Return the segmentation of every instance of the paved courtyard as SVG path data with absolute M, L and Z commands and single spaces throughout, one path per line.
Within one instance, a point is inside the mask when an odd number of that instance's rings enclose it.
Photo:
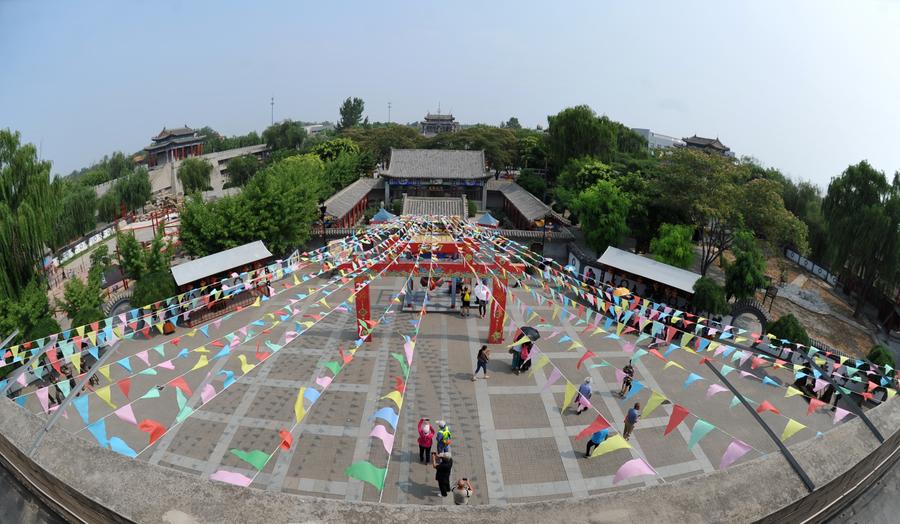
M 698 356 L 679 349 L 667 355 L 680 368 L 647 354 L 635 362 L 636 378 L 647 387 L 625 402 L 611 393 L 618 389 L 616 374 L 631 356 L 622 349 L 636 340 L 629 334 L 615 340 L 587 329 L 575 319 L 555 318 L 550 304 L 538 305 L 535 295 L 517 287 L 506 305 L 514 326 L 527 324 L 521 309 L 532 306 L 546 324 L 537 345 L 551 363 L 532 375 L 511 373 L 507 351 L 512 331 L 505 330 L 506 342 L 491 346 L 490 379 L 471 380 L 477 350 L 487 337 L 488 320 L 450 310 L 446 287 L 430 292 L 429 311 L 422 319 L 390 459 L 378 439 L 369 436 L 375 410 L 386 404 L 378 398 L 393 389 L 400 368 L 390 352 L 403 352 L 403 335 L 411 335 L 420 308 L 402 308 L 390 299 L 403 286 L 403 277 L 376 278 L 371 287 L 371 319 L 383 319 L 373 332 L 373 340 L 361 346 L 296 427 L 294 408 L 299 388 L 315 386 L 330 362 L 340 361 L 339 348 L 347 352 L 357 337 L 353 307 L 333 309 L 351 296 L 353 282 L 334 281 L 325 302 L 318 289 L 328 283 L 321 277 L 287 290 L 279 283 L 276 297 L 209 326 L 208 334 L 182 327 L 173 335 L 123 342 L 113 360 L 130 355 L 131 373 L 116 363 L 107 368 L 111 383 L 101 376 L 101 386 L 130 378 L 129 395 L 112 383 L 108 403 L 96 393 L 87 395 L 90 421 L 105 420 L 105 438 L 119 437 L 141 460 L 207 477 L 221 470 L 246 475 L 256 488 L 339 499 L 419 504 L 453 503 L 437 496 L 433 468 L 418 462 L 416 425 L 420 417 L 447 420 L 453 432 L 453 479 L 468 477 L 476 489 L 472 504 L 500 504 L 591 495 L 605 491 L 666 482 L 714 470 L 734 437 L 753 447 L 738 463 L 769 453 L 778 453 L 777 447 L 742 405 L 731 406 L 732 395 L 728 391 L 707 398 L 709 384 L 720 384 Z M 630 448 L 584 459 L 585 441 L 574 438 L 597 416 L 596 410 L 577 415 L 570 409 L 560 413 L 566 381 L 544 387 L 554 366 L 576 386 L 587 376 L 593 377 L 593 405 L 620 433 L 627 406 L 636 401 L 646 404 L 652 388 L 693 413 L 670 435 L 663 436 L 673 405 L 667 402 L 638 423 Z M 740 369 L 727 376 L 750 400 L 769 400 L 782 412 L 761 414 L 779 436 L 790 417 L 808 427 L 787 440 L 790 445 L 832 428 L 832 412 L 824 408 L 807 417 L 807 402 L 802 395 L 785 398 L 786 389 L 741 376 L 740 364 L 715 356 L 716 368 L 725 362 Z M 363 460 L 388 468 L 384 492 L 344 474 L 349 464 Z M 642 476 L 613 485 L 613 476 L 625 461 L 640 457 L 652 465 L 660 476 Z M 96 442 L 72 404 L 57 423 L 81 437 Z M 229 451 L 233 449 L 273 454 L 260 472 Z M 147 433 L 127 419 L 130 412 L 137 423 L 149 418 L 168 431 L 150 447 Z M 697 419 L 694 414 L 717 427 L 689 450 L 690 432 Z M 276 351 L 268 345 L 296 327 L 295 321 L 308 322 L 309 330 Z M 241 333 L 242 342 L 222 358 L 213 358 L 223 350 L 215 341 L 232 332 Z M 792 372 L 763 366 L 752 372 L 789 385 Z M 291 430 L 294 444 L 288 450 L 280 449 L 279 430 Z M 596 354 L 576 369 L 584 349 L 569 350 L 575 341 Z M 25 408 L 38 413 L 43 409 L 34 394 L 29 394 Z M 182 395 L 171 381 L 181 376 L 191 393 Z M 786 461 L 777 475 L 794 475 Z M 415 302 L 420 305 L 424 292 L 416 285 Z M 703 377 L 685 387 L 690 372 Z M 310 298 L 297 301 L 297 291 L 310 292 Z

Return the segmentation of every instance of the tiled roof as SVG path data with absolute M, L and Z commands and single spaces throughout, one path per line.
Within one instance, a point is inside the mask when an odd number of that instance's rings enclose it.
M 665 285 L 693 294 L 693 285 L 702 275 L 666 264 L 610 246 L 598 260 L 598 263 L 658 282 Z
M 364 177 L 357 180 L 340 191 L 325 201 L 326 208 L 326 212 L 330 215 L 338 219 L 343 218 L 346 214 L 350 212 L 355 205 L 372 190 L 383 186 L 383 180 L 368 177 Z
M 157 140 L 143 149 L 147 151 L 162 149 L 171 145 L 175 145 L 197 143 L 203 142 L 205 136 L 194 136 L 193 134 L 186 136 L 174 136 L 164 139 Z
M 383 176 L 394 178 L 458 179 L 483 179 L 491 175 L 485 171 L 484 151 L 456 150 L 402 149 L 392 149 L 389 169 Z
M 155 141 L 164 139 L 170 136 L 176 136 L 191 135 L 195 132 L 193 129 L 186 127 L 182 127 L 178 128 L 170 129 L 163 128 L 163 130 L 155 137 L 152 139 Z
M 466 206 L 462 198 L 448 197 L 408 197 L 404 197 L 402 212 L 403 215 L 428 215 L 451 216 L 466 217 L 467 213 Z
M 489 180 L 487 187 L 488 191 L 500 191 L 504 196 L 519 212 L 527 221 L 534 221 L 545 217 L 551 213 L 551 208 L 542 202 L 536 197 L 513 181 L 509 180 Z
M 717 139 L 719 138 L 706 138 L 695 135 L 683 139 L 685 143 L 691 146 L 702 147 L 709 147 L 724 151 L 731 150 Z
M 253 242 L 180 264 L 171 268 L 172 275 L 179 286 L 246 265 L 273 256 L 261 241 L 257 240 Z

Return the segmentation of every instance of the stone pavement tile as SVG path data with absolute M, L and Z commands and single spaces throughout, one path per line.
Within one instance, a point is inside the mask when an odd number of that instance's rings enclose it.
M 371 344 L 364 344 L 356 353 L 353 360 L 341 371 L 339 378 L 339 382 L 343 384 L 363 384 L 367 386 L 372 380 L 373 361 L 374 355 L 368 351 L 370 350 L 374 351 L 374 346 Z
M 285 352 L 280 352 L 272 357 L 278 359 L 269 364 L 270 370 L 267 376 L 274 379 L 297 381 L 299 376 L 305 379 L 313 375 L 319 358 L 315 356 L 304 356 L 302 350 L 298 353 L 293 352 L 289 353 Z M 302 341 L 302 347 L 309 347 L 315 342 L 311 341 Z M 292 342 L 293 346 L 297 347 L 299 344 Z
M 691 462 L 696 460 L 692 452 L 688 449 L 687 444 L 680 434 L 676 431 L 671 432 L 668 436 L 663 436 L 665 426 L 643 427 L 639 420 L 631 439 L 639 443 L 645 459 L 654 467 L 661 467 L 686 462 Z M 691 428 L 696 419 L 690 416 L 682 424 L 687 423 Z M 708 439 L 713 437 L 712 432 L 704 438 Z
M 222 423 L 189 418 L 182 423 L 180 438 L 173 441 L 168 448 L 171 453 L 204 461 L 210 456 L 224 430 L 226 425 Z
M 280 438 L 277 431 L 252 427 L 239 426 L 228 444 L 226 453 L 224 454 L 219 467 L 247 469 L 254 473 L 256 472 L 254 467 L 240 459 L 230 452 L 231 449 L 238 449 L 247 452 L 254 450 L 259 450 L 267 454 L 274 453 L 280 442 Z M 274 459 L 269 461 L 262 473 L 270 473 L 275 462 Z
M 309 435 L 301 432 L 299 439 L 294 442 L 296 447 L 293 458 L 288 470 L 288 477 L 300 477 L 325 481 L 334 481 L 347 482 L 347 477 L 343 472 L 352 462 L 353 451 L 356 441 L 355 437 L 342 437 L 315 435 Z M 286 481 L 286 485 L 291 485 Z
M 251 417 L 265 419 L 280 421 L 285 421 L 290 420 L 293 416 L 293 407 L 298 391 L 281 388 L 261 387 L 255 396 L 246 414 Z
M 544 428 L 549 427 L 549 420 L 539 394 L 523 394 L 519 395 L 494 395 L 490 397 L 495 428 L 499 430 L 531 428 Z
M 210 402 L 204 405 L 202 409 L 222 414 L 229 415 L 233 414 L 240 401 L 247 393 L 249 386 L 239 382 L 235 382 L 226 389 L 222 390 L 222 382 L 214 382 L 216 389 L 221 392 Z M 253 416 L 261 417 L 258 414 Z
M 556 442 L 554 438 L 535 439 L 505 440 L 499 443 L 499 450 L 504 484 L 509 485 L 557 481 L 566 481 L 567 478 Z
M 361 393 L 340 391 L 327 389 L 319 398 L 303 422 L 329 425 L 362 427 L 366 425 L 362 419 L 363 405 L 366 399 L 366 395 Z

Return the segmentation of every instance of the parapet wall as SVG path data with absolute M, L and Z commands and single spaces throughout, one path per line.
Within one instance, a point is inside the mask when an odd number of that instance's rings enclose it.
M 762 519 L 777 522 L 821 521 L 831 513 L 816 514 L 853 487 L 866 489 L 866 476 L 877 466 L 890 467 L 900 444 L 900 402 L 892 401 L 868 412 L 871 420 L 888 439 L 880 448 L 869 430 L 856 418 L 818 437 L 790 447 L 818 488 L 811 496 L 781 454 L 774 453 L 716 472 L 655 486 L 580 498 L 500 506 L 434 506 L 355 503 L 263 491 L 213 482 L 190 474 L 122 457 L 56 427 L 49 431 L 33 459 L 26 456 L 46 421 L 21 409 L 9 401 L 0 401 L 0 461 L 53 508 L 72 521 L 161 523 L 224 522 L 351 522 L 355 523 L 410 522 L 484 522 L 501 523 L 544 522 L 749 522 Z

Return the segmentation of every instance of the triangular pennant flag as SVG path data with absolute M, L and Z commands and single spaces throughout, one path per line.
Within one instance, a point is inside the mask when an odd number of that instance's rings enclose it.
M 793 419 L 789 418 L 784 430 L 779 438 L 783 442 L 790 438 L 792 436 L 799 431 L 807 427 Z
M 253 466 L 257 471 L 261 471 L 265 466 L 269 458 L 268 454 L 260 450 L 251 450 L 250 452 L 246 452 L 239 449 L 229 449 L 230 453 L 242 460 Z
M 729 445 L 722 457 L 718 469 L 722 470 L 726 468 L 752 449 L 750 446 L 742 441 L 735 439 Z
M 613 436 L 606 439 L 593 450 L 591 454 L 591 459 L 613 451 L 621 449 L 631 448 L 630 444 L 619 434 Z
M 583 430 L 576 435 L 576 440 L 580 440 L 589 436 L 596 432 L 610 427 L 610 425 L 602 415 L 598 415 L 594 421 Z
M 764 399 L 757 409 L 756 408 L 757 413 L 762 413 L 765 411 L 770 411 L 776 414 L 780 414 L 780 411 L 776 408 L 768 401 Z
M 306 411 L 304 405 L 304 395 L 306 388 L 302 386 L 299 390 L 297 398 L 295 402 L 294 408 L 295 416 L 295 422 L 298 423 L 304 418 Z
M 715 428 L 715 426 L 701 419 L 698 419 L 693 426 L 691 436 L 688 445 L 688 449 L 692 449 L 702 438 Z
M 345 474 L 352 478 L 366 482 L 370 484 L 380 491 L 383 490 L 387 469 L 385 468 L 379 468 L 367 461 L 357 461 L 352 464 L 345 470 Z
M 398 409 L 402 409 L 403 398 L 401 393 L 395 390 L 379 398 L 382 399 L 389 399 L 393 401 L 396 405 Z
M 642 458 L 638 458 L 627 461 L 619 468 L 614 476 L 613 481 L 614 485 L 623 480 L 626 480 L 636 476 L 649 475 L 657 475 L 656 471 Z
M 678 404 L 674 404 L 672 414 L 671 414 L 666 428 L 664 432 L 664 436 L 667 436 L 672 431 L 686 418 L 689 413 L 689 411 Z
M 561 407 L 561 411 L 565 411 L 566 409 L 571 403 L 575 397 L 577 390 L 573 384 L 567 380 L 566 383 L 566 387 L 563 404 Z
M 651 391 L 651 395 L 646 404 L 642 413 L 642 417 L 647 417 L 660 405 L 668 399 L 661 394 L 655 391 Z

